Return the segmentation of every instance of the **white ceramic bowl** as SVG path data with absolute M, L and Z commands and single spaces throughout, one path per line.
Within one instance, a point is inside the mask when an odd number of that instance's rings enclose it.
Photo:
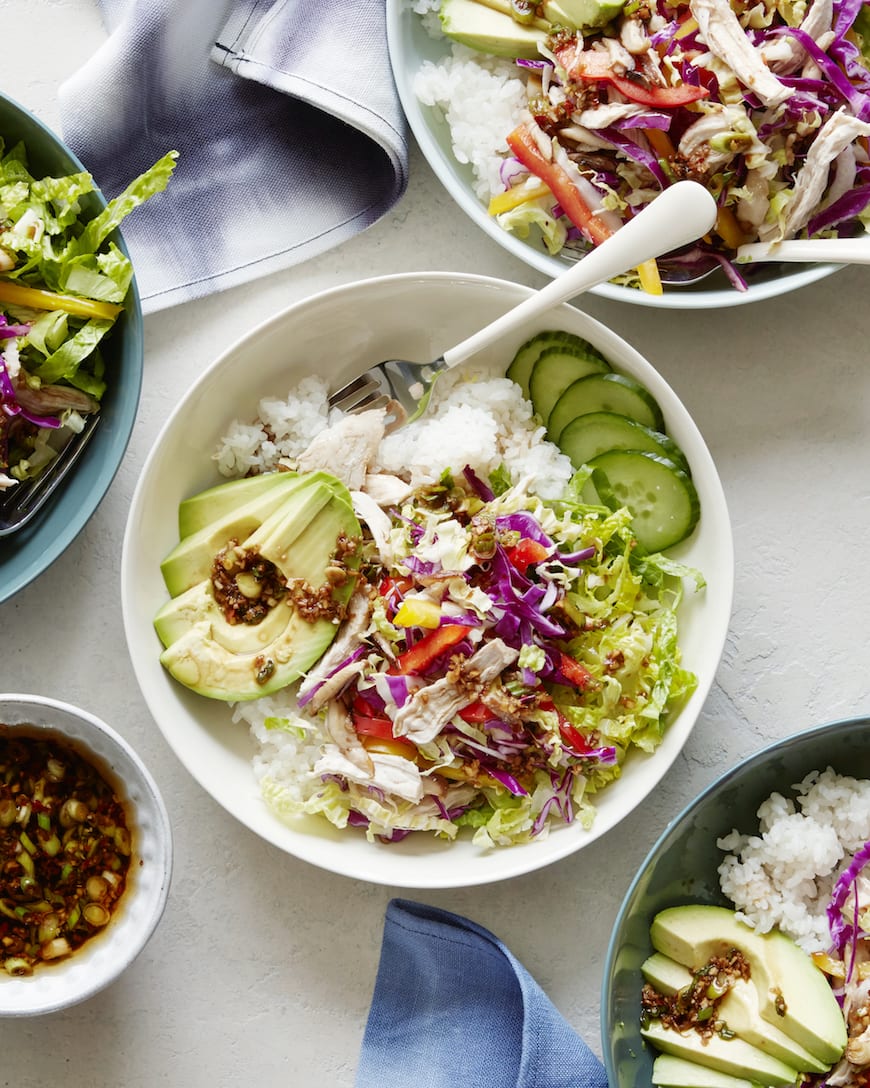
M 530 295 L 530 289 L 496 279 L 440 273 L 395 275 L 333 289 L 292 306 L 244 337 L 206 371 L 168 419 L 142 472 L 131 506 L 122 557 L 122 602 L 128 646 L 143 694 L 168 743 L 196 779 L 222 805 L 257 834 L 290 853 L 329 870 L 379 883 L 408 887 L 453 887 L 499 880 L 541 867 L 590 843 L 622 819 L 650 792 L 677 756 L 698 715 L 718 665 L 729 619 L 733 580 L 733 560 L 730 524 L 720 481 L 703 439 L 676 395 L 651 366 L 623 340 L 591 318 L 567 305 L 525 327 L 480 358 L 503 371 L 519 344 L 541 328 L 562 328 L 590 339 L 618 369 L 644 382 L 661 405 L 668 430 L 689 459 L 702 507 L 702 519 L 693 537 L 673 552 L 704 571 L 709 584 L 704 594 L 687 593 L 681 616 L 684 663 L 698 675 L 698 688 L 669 728 L 660 748 L 653 757 L 632 756 L 619 780 L 602 792 L 593 829 L 586 831 L 576 825 L 556 829 L 545 839 L 500 851 L 482 852 L 465 839 L 451 844 L 413 835 L 394 845 L 368 844 L 362 832 L 336 830 L 323 819 L 285 825 L 261 801 L 250 765 L 254 745 L 243 726 L 233 724 L 228 706 L 196 695 L 177 684 L 159 664 L 160 645 L 151 622 L 167 595 L 158 566 L 177 541 L 177 510 L 180 500 L 220 480 L 210 456 L 233 417 L 255 417 L 258 400 L 265 395 L 282 396 L 308 372 L 328 369 L 336 387 L 370 365 L 393 356 L 426 362 Z
M 30 694 L 1 694 L 0 699 L 0 724 L 11 727 L 27 726 L 29 730 L 45 731 L 69 742 L 85 756 L 91 755 L 116 791 L 125 811 L 132 838 L 131 862 L 125 890 L 108 925 L 68 957 L 36 969 L 30 976 L 9 976 L 0 970 L 0 1017 L 17 1017 L 54 1012 L 85 1000 L 109 985 L 132 963 L 146 945 L 161 918 L 168 895 L 172 864 L 172 838 L 168 815 L 157 786 L 139 756 L 119 734 L 94 715 L 66 703 Z
M 511 254 L 544 274 L 554 277 L 570 265 L 566 259 L 550 256 L 534 231 L 527 241 L 501 228 L 473 192 L 471 167 L 458 162 L 452 152 L 449 129 L 439 110 L 421 105 L 414 92 L 414 78 L 424 61 L 437 62 L 450 53 L 450 42 L 446 37 L 434 38 L 425 29 L 419 15 L 414 13 L 408 0 L 386 0 L 388 45 L 397 90 L 411 129 L 422 152 L 435 174 L 462 210 L 483 230 Z M 689 309 L 725 308 L 768 299 L 813 283 L 837 270 L 840 266 L 828 264 L 803 265 L 771 263 L 759 265 L 748 273 L 748 291 L 736 291 L 720 270 L 691 287 L 667 287 L 663 295 L 655 296 L 642 291 L 607 283 L 592 289 L 592 293 L 609 299 L 658 308 Z M 746 265 L 740 271 L 747 275 Z

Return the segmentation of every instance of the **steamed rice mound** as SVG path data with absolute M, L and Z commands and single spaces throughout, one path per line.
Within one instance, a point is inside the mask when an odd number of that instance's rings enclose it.
M 777 926 L 809 952 L 826 950 L 831 943 L 826 910 L 838 874 L 847 866 L 852 854 L 870 839 L 870 781 L 837 775 L 830 766 L 824 772 L 813 771 L 795 787 L 794 800 L 775 792 L 758 808 L 759 834 L 748 836 L 735 831 L 716 841 L 719 848 L 729 852 L 719 868 L 721 890 L 733 901 L 740 917 L 763 933 Z
M 427 411 L 421 419 L 383 439 L 373 470 L 407 477 L 414 488 L 437 482 L 446 467 L 458 472 L 468 465 L 480 475 L 488 477 L 499 465 L 507 469 L 514 483 L 524 480 L 541 498 L 559 498 L 574 472 L 570 460 L 545 438 L 545 428 L 535 422 L 532 408 L 513 381 L 462 368 L 439 376 Z M 267 396 L 259 402 L 257 418 L 253 422 L 233 421 L 214 456 L 220 473 L 230 478 L 292 466 L 317 434 L 338 420 L 342 413 L 328 409 L 329 386 L 324 378 L 309 376 L 302 380 L 285 400 Z

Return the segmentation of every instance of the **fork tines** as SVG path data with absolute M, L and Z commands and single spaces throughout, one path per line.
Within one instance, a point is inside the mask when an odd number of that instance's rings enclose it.
M 387 407 L 391 399 L 377 375 L 369 371 L 364 373 L 339 389 L 329 397 L 329 408 L 336 407 L 345 412 L 357 412 L 368 409 Z
M 99 412 L 88 417 L 81 432 L 70 437 L 57 455 L 33 481 L 23 483 L 7 491 L 0 501 L 0 537 L 7 536 L 28 524 L 43 507 L 72 469 L 81 456 L 99 421 Z

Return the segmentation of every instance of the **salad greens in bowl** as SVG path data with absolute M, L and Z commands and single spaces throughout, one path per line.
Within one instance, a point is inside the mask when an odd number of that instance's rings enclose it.
M 94 433 L 73 470 L 35 519 L 0 541 L 0 600 L 10 597 L 51 564 L 87 523 L 111 482 L 123 456 L 136 415 L 142 375 L 143 337 L 141 310 L 132 265 L 117 227 L 127 214 L 164 188 L 175 166 L 172 152 L 108 203 L 85 168 L 55 134 L 20 105 L 0 95 L 0 399 L 3 421 L 0 448 L 0 503 L 33 485 L 67 443 L 74 442 L 89 418 L 99 417 Z
M 209 368 L 166 423 L 140 478 L 131 508 L 122 559 L 122 605 L 130 653 L 142 692 L 160 729 L 183 763 L 220 804 L 263 838 L 298 857 L 344 875 L 404 887 L 453 887 L 499 880 L 544 866 L 594 841 L 631 811 L 660 780 L 687 738 L 712 682 L 728 626 L 733 578 L 730 526 L 721 486 L 704 442 L 679 400 L 651 366 L 614 333 L 569 306 L 559 308 L 438 381 L 425 417 L 388 432 L 381 410 L 346 416 L 327 405 L 329 391 L 384 358 L 429 359 L 528 296 L 526 287 L 482 277 L 428 273 L 385 277 L 334 289 L 297 304 L 242 338 Z
M 721 775 L 671 821 L 640 866 L 615 920 L 605 964 L 601 1008 L 602 1047 L 611 1086 L 715 1084 L 735 1088 L 737 1083 L 852 1086 L 865 1083 L 869 1062 L 862 1016 L 868 993 L 867 867 L 870 856 L 870 764 L 865 717 L 810 728 L 764 747 Z
M 741 248 L 756 242 L 772 247 L 785 238 L 863 236 L 870 218 L 870 8 L 859 0 L 749 4 L 739 0 L 543 0 L 388 0 L 388 39 L 397 87 L 412 129 L 429 164 L 463 210 L 501 246 L 540 271 L 556 276 L 677 180 L 688 177 L 705 184 L 717 199 L 720 214 L 713 232 L 696 243 L 593 290 L 605 297 L 642 305 L 687 308 L 724 307 L 766 299 L 819 280 L 837 266 L 745 262 Z

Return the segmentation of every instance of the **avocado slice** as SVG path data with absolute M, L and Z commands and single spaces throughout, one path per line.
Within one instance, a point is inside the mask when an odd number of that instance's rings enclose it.
M 443 32 L 452 39 L 480 52 L 511 58 L 539 59 L 538 43 L 546 41 L 547 31 L 533 25 L 522 25 L 509 15 L 475 0 L 441 0 L 440 19 Z
M 717 1007 L 717 1016 L 738 1036 L 754 1046 L 802 1072 L 824 1073 L 829 1067 L 777 1026 L 764 1020 L 760 1014 L 758 993 L 751 981 L 736 979 Z M 654 953 L 641 966 L 642 975 L 659 993 L 670 995 L 686 988 L 693 981 L 693 972 L 661 953 Z
M 229 622 L 210 576 L 168 601 L 154 619 L 155 628 L 165 648 L 159 660 L 175 679 L 203 696 L 226 701 L 239 701 L 265 696 L 295 681 L 321 657 L 334 638 L 345 606 L 354 589 L 355 576 L 333 581 L 337 550 L 342 552 L 341 562 L 352 576 L 359 559 L 351 548 L 362 533 L 346 488 L 330 476 L 290 492 L 281 506 L 235 549 L 238 554 L 268 561 L 292 588 L 304 588 L 304 600 L 310 604 L 322 598 L 326 607 L 308 614 L 290 591 L 275 603 L 258 622 Z
M 727 1074 L 692 1061 L 669 1054 L 660 1054 L 653 1063 L 652 1084 L 662 1088 L 756 1088 L 757 1082 Z
M 694 904 L 666 909 L 655 916 L 651 928 L 653 948 L 695 971 L 714 957 L 737 947 L 749 962 L 751 982 L 757 991 L 759 1017 L 776 1026 L 823 1063 L 832 1064 L 841 1057 L 847 1042 L 845 1022 L 834 995 L 823 974 L 801 948 L 778 930 L 762 934 L 737 919 L 735 912 L 723 907 Z
M 796 1085 L 801 1074 L 795 1069 L 737 1037 L 725 1039 L 715 1033 L 705 1037 L 693 1030 L 682 1032 L 664 1025 L 657 1019 L 640 1028 L 642 1037 L 663 1052 L 733 1076 L 768 1086 Z
M 287 478 L 292 478 L 296 473 L 282 471 L 275 471 L 238 479 L 229 480 L 202 491 L 182 501 L 179 506 L 178 515 L 179 539 L 183 539 L 232 514 L 236 509 L 273 488 L 284 484 Z
M 338 483 L 333 476 L 321 472 L 313 472 L 308 474 L 284 473 L 269 474 L 278 478 L 268 488 L 231 507 L 225 499 L 235 491 L 221 493 L 218 499 L 218 507 L 226 510 L 199 530 L 183 538 L 161 563 L 161 572 L 170 595 L 177 596 L 203 580 L 210 578 L 215 555 L 223 549 L 231 539 L 243 541 L 284 504 L 289 496 L 314 485 Z
M 604 27 L 620 14 L 624 6 L 625 0 L 545 0 L 543 7 L 544 15 L 551 23 L 573 29 Z

